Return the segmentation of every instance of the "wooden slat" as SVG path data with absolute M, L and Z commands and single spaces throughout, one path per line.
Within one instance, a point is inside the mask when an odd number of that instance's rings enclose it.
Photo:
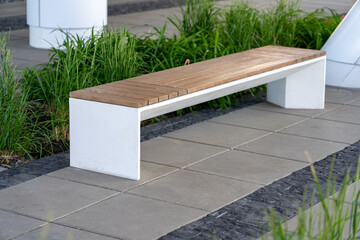
M 230 71 L 225 71 L 221 74 L 219 73 L 215 76 L 210 77 L 208 78 L 198 79 L 195 81 L 189 80 L 175 83 L 175 87 L 183 87 L 188 86 L 188 92 L 190 93 L 194 92 L 226 83 L 243 78 L 244 78 L 269 71 L 276 69 L 275 66 L 283 67 L 292 64 L 288 61 L 284 60 L 278 60 L 276 61 L 268 62 L 264 61 L 262 62 L 258 61 L 258 64 L 254 66 L 248 65 L 245 67 L 237 69 Z M 295 63 L 294 61 L 291 63 Z
M 70 93 L 70 97 L 75 98 L 101 102 L 105 103 L 121 105 L 138 108 L 141 107 L 145 106 L 149 104 L 147 100 L 145 100 L 133 98 L 122 96 L 117 96 L 101 93 L 100 92 L 91 90 L 88 88 L 89 89 L 85 89 L 73 92 Z
M 263 47 L 222 57 L 158 72 L 148 74 L 121 81 L 105 84 L 100 86 L 72 92 L 71 97 L 107 103 L 116 104 L 132 107 L 141 107 L 163 101 L 190 93 L 251 76 L 319 57 L 325 55 L 324 51 L 274 46 Z

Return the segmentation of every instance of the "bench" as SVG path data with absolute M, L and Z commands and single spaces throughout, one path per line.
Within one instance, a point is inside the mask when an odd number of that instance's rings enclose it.
M 285 108 L 312 109 L 324 109 L 325 87 L 325 75 L 326 59 L 325 52 L 321 51 L 274 46 L 267 46 L 214 59 L 166 70 L 72 92 L 70 94 L 70 165 L 79 168 L 122 177 L 136 180 L 140 180 L 140 122 L 147 119 L 244 90 L 267 83 L 267 101 Z

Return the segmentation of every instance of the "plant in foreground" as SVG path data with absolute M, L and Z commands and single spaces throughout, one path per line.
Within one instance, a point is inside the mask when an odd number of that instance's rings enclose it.
M 283 240 L 298 239 L 334 240 L 351 239 L 360 239 L 360 210 L 359 206 L 360 202 L 360 191 L 357 191 L 357 185 L 359 180 L 360 164 L 360 156 L 359 158 L 355 176 L 352 179 L 349 175 L 350 169 L 347 173 L 341 186 L 337 194 L 335 189 L 336 183 L 336 179 L 332 179 L 332 166 L 329 174 L 326 191 L 324 194 L 322 189 L 313 164 L 310 165 L 311 170 L 315 181 L 316 189 L 313 196 L 317 195 L 320 199 L 320 202 L 318 206 L 317 204 L 318 210 L 314 207 L 308 210 L 299 209 L 299 214 L 297 218 L 298 223 L 295 229 L 288 229 L 287 223 L 283 224 L 281 220 L 271 208 L 268 214 L 269 226 L 271 230 L 271 234 L 265 236 L 263 239 L 279 239 Z M 351 196 L 349 198 L 348 185 L 354 181 L 354 185 Z M 351 203 L 352 204 L 347 204 L 345 199 Z
M 29 93 L 28 89 L 23 86 L 12 62 L 11 51 L 6 47 L 7 40 L 7 36 L 2 36 L 0 39 L 0 164 L 3 162 L 9 164 L 10 160 L 21 157 L 25 155 L 31 157 L 35 151 L 40 156 L 42 152 L 42 143 L 47 141 L 45 123 L 39 124 L 38 119 L 40 115 L 36 112 L 34 110 L 28 99 Z

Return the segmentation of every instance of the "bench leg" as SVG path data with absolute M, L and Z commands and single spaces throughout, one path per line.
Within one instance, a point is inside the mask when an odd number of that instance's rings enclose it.
M 310 65 L 304 66 L 296 72 L 283 79 L 268 83 L 267 90 L 267 101 L 285 108 L 310 109 L 324 109 L 325 93 L 325 83 L 326 61 L 325 59 L 315 62 Z
M 71 98 L 70 99 L 70 165 L 79 168 L 136 180 L 140 180 L 140 114 L 138 108 L 133 108 Z

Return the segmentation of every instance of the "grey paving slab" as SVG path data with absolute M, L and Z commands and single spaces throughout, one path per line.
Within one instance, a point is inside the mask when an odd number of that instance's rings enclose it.
M 306 167 L 309 164 L 290 160 L 288 160 L 251 153 L 233 150 L 211 158 L 189 167 L 188 169 L 217 175 L 256 183 L 266 185 L 286 176 L 299 169 Z
M 29 29 L 27 28 L 25 29 L 15 30 L 11 30 L 10 39 L 10 41 L 14 40 L 18 40 L 22 39 L 23 40 L 27 40 L 28 42 L 29 36 Z
M 261 185 L 244 182 L 225 178 L 212 175 L 185 170 L 181 170 L 152 182 L 129 191 L 131 193 L 179 204 L 209 211 L 213 211 L 234 201 L 251 193 L 261 187 Z
M 304 120 L 308 118 L 304 117 L 279 113 L 264 111 L 253 109 L 245 108 L 210 120 L 210 122 L 214 122 L 218 123 L 229 124 L 238 126 L 247 127 L 265 130 L 270 131 L 275 131 L 291 125 Z
M 153 38 L 157 38 L 157 31 L 153 28 L 155 27 L 161 30 L 162 30 L 164 25 L 162 24 L 158 24 L 153 26 L 149 25 L 143 26 L 127 25 L 127 30 L 128 28 L 131 33 L 135 34 L 140 37 L 147 36 L 151 35 L 152 34 L 156 34 L 154 35 L 149 37 Z M 170 37 L 178 32 L 176 28 L 167 26 L 166 28 L 165 35 L 169 37 Z M 113 27 L 119 28 L 118 24 L 117 26 L 115 26 Z
M 177 131 L 164 135 L 165 137 L 169 137 L 173 138 L 193 141 L 201 143 L 209 144 L 219 146 L 231 148 L 263 136 L 264 136 L 270 133 L 267 131 L 259 130 L 221 124 L 210 122 L 206 122 L 193 125 L 184 129 Z
M 113 236 L 124 239 L 156 239 L 171 231 L 196 219 L 205 216 L 208 212 L 185 207 L 165 202 L 126 194 L 120 195 L 68 216 L 57 221 L 62 224 L 102 234 Z
M 7 170 L 5 169 L 7 168 L 0 167 L 0 172 Z
M 174 139 L 160 137 L 141 143 L 141 160 L 173 166 L 181 168 L 215 155 L 228 150 L 224 148 L 197 143 Z
M 8 212 L 1 210 L 0 211 L 0 239 L 4 240 L 12 238 L 18 236 L 23 233 L 27 232 L 36 228 L 39 227 L 44 224 L 44 222 L 31 218 Z M 26 199 L 22 199 L 22 201 L 26 201 Z
M 325 103 L 325 108 L 323 109 L 317 110 L 319 109 L 314 110 L 310 109 L 286 109 L 272 104 L 267 102 L 263 102 L 250 107 L 248 109 L 266 110 L 266 111 L 282 113 L 308 117 L 313 117 L 318 115 L 322 113 L 324 113 L 339 107 L 343 105 L 331 103 Z
M 15 16 L 19 16 L 27 14 L 26 13 L 26 3 L 24 2 L 15 2 L 11 3 L 1 4 L 0 9 L 0 17 L 3 18 Z
M 288 135 L 279 133 L 275 133 L 268 136 L 253 142 L 240 147 L 237 149 L 276 157 L 278 157 L 297 160 L 301 161 L 308 162 L 308 161 L 303 151 L 308 151 L 311 157 L 314 162 L 322 159 L 327 156 L 332 154 L 348 146 L 347 144 L 338 143 L 316 139 L 309 138 L 298 136 Z
M 167 17 L 179 16 L 180 14 L 180 8 L 176 7 L 172 8 L 171 8 L 156 10 L 149 11 L 122 15 L 108 17 L 108 25 L 110 25 L 111 26 L 115 24 L 115 25 L 119 26 L 123 24 L 128 24 L 141 26 L 144 25 L 156 25 L 160 24 L 163 25 L 167 21 Z M 169 27 L 170 26 L 170 22 L 168 22 Z
M 319 119 L 311 119 L 306 121 L 290 127 L 284 130 L 281 130 L 280 132 L 302 136 L 315 138 L 332 141 L 341 142 L 345 143 L 350 144 L 354 143 L 360 139 L 360 126 L 354 124 L 344 123 L 332 121 Z
M 27 29 L 23 29 L 19 30 L 11 30 L 10 35 L 8 31 L 4 32 L 0 32 L 0 37 L 6 36 L 8 41 L 21 40 L 25 40 L 29 39 L 29 30 Z
M 135 181 L 131 180 L 108 175 L 89 171 L 84 170 L 70 167 L 59 170 L 52 173 L 48 174 L 48 176 L 55 177 L 59 178 L 91 185 L 119 191 L 123 191 L 145 183 L 161 176 L 169 173 L 178 169 L 162 165 L 144 162 L 141 162 L 141 178 L 139 181 Z
M 360 107 L 360 98 L 358 99 L 356 99 L 356 100 L 349 103 L 349 105 L 358 106 Z
M 55 224 L 48 224 L 43 227 L 24 234 L 14 239 L 15 240 L 34 240 L 38 239 L 51 240 L 88 240 L 114 240 L 115 238 L 108 237 L 101 235 L 88 232 L 76 229 Z
M 49 54 L 50 52 L 49 50 L 37 49 L 30 47 L 28 43 L 28 39 L 17 39 L 19 40 L 14 40 L 9 42 L 9 45 L 12 49 L 12 55 L 14 59 L 21 59 L 29 61 L 33 61 L 34 60 L 38 62 L 47 63 L 49 58 Z
M 49 177 L 45 176 L 42 176 L 26 182 L 0 191 L 0 209 L 9 210 L 18 213 L 23 214 L 45 220 L 52 220 L 99 201 L 107 198 L 116 194 L 117 192 L 77 183 Z
M 355 106 L 343 106 L 339 108 L 327 113 L 321 115 L 316 118 L 318 118 L 328 120 L 343 122 L 347 123 L 360 124 L 360 105 L 359 107 Z
M 347 89 L 336 88 L 332 87 L 327 87 L 326 89 L 326 93 L 325 98 L 326 102 L 341 104 L 344 104 L 352 101 L 360 97 L 360 91 L 356 91 Z
M 37 65 L 42 64 L 45 62 L 41 62 L 31 59 L 26 60 L 14 58 L 13 59 L 14 66 L 16 66 L 17 70 L 25 70 L 27 68 L 31 67 L 35 67 Z

